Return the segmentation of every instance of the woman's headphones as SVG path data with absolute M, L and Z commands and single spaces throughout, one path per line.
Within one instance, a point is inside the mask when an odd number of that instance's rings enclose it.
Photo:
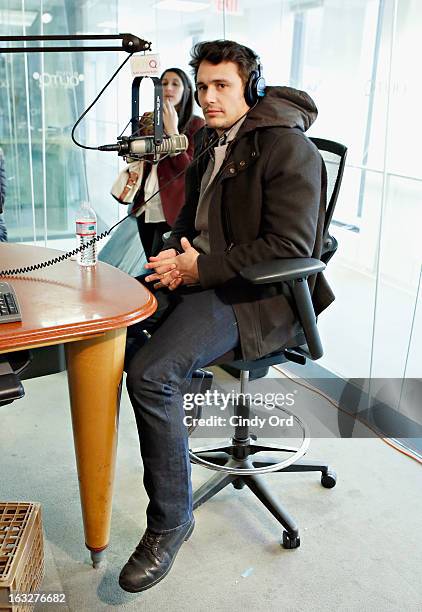
M 245 85 L 244 95 L 247 105 L 251 107 L 255 105 L 261 97 L 265 96 L 265 89 L 266 85 L 265 80 L 263 73 L 262 65 L 259 63 L 256 70 L 252 70 Z M 200 107 L 198 92 L 195 88 L 194 97 L 196 102 Z

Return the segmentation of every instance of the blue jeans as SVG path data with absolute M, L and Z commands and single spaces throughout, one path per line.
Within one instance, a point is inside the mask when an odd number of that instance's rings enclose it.
M 2 214 L 0 214 L 0 242 L 4 242 L 7 241 L 7 229 L 5 224 L 4 219 Z
M 155 531 L 167 531 L 184 524 L 192 518 L 192 492 L 187 430 L 184 424 L 183 391 L 194 370 L 207 365 L 215 359 L 238 345 L 239 338 L 236 320 L 232 306 L 221 301 L 214 290 L 196 291 L 185 290 L 166 297 L 164 306 L 159 307 L 158 314 L 149 322 L 150 328 L 154 328 L 151 339 L 146 342 L 138 335 L 139 343 L 145 342 L 135 353 L 133 343 L 141 329 L 148 328 L 148 321 L 128 329 L 128 349 L 134 353 L 127 366 L 127 388 L 134 409 L 138 430 L 144 469 L 144 485 L 149 498 L 147 513 L 147 525 Z

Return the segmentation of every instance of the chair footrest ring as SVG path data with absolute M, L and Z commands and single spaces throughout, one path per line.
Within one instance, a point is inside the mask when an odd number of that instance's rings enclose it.
M 292 417 L 295 422 L 298 426 L 302 434 L 302 441 L 297 449 L 290 448 L 289 450 L 292 454 L 284 460 L 269 466 L 250 468 L 232 467 L 213 463 L 195 454 L 195 450 L 189 450 L 189 454 L 191 462 L 211 470 L 224 472 L 228 474 L 243 475 L 248 475 L 265 474 L 281 470 L 293 464 L 305 455 L 309 447 L 310 442 L 310 438 L 307 425 L 301 418 L 284 408 L 279 407 L 280 411 L 284 412 L 287 416 Z M 235 447 L 234 443 L 231 447 Z

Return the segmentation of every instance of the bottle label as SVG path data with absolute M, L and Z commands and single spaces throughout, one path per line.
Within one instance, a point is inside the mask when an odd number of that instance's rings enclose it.
M 96 233 L 96 222 L 94 221 L 76 221 L 76 233 L 77 235 L 88 236 L 94 236 Z

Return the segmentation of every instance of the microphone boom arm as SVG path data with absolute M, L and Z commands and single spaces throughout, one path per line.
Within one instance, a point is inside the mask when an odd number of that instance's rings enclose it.
M 76 52 L 99 51 L 125 51 L 128 53 L 133 53 L 141 51 L 150 51 L 152 43 L 144 40 L 130 33 L 120 33 L 103 35 L 99 34 L 57 35 L 39 35 L 17 36 L 0 36 L 0 42 L 18 42 L 41 41 L 72 41 L 95 40 L 122 40 L 122 46 L 69 46 L 17 47 L 0 47 L 0 53 L 45 52 Z

